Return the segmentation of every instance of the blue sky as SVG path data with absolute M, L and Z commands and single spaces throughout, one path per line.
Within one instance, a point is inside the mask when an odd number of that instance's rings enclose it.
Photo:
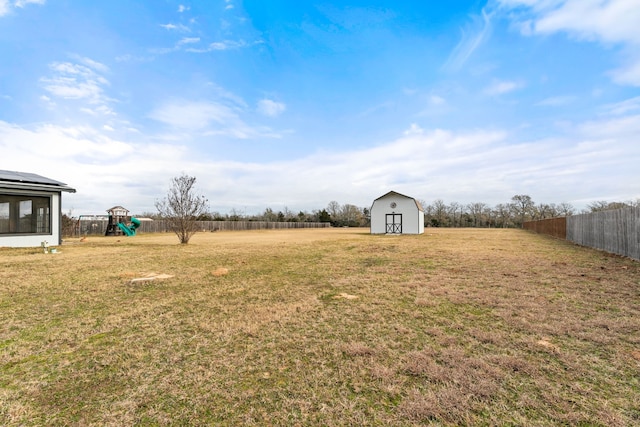
M 78 193 L 63 196 L 63 208 L 77 214 L 102 213 L 113 205 L 122 205 L 134 212 L 154 211 L 154 201 L 164 196 L 172 177 L 185 173 L 197 177 L 199 192 L 209 197 L 212 211 L 258 214 L 268 207 L 295 211 L 325 208 L 331 200 L 368 208 L 373 200 L 391 189 L 426 201 L 506 203 L 516 194 L 528 194 L 538 203 L 569 202 L 579 209 L 596 200 L 619 201 L 640 199 L 640 8 L 637 0 L 340 1 L 160 1 L 0 0 L 0 169 L 37 173 L 70 184 Z

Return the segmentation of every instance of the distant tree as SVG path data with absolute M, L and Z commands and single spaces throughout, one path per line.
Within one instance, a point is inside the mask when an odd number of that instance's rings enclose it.
M 263 216 L 264 221 L 271 222 L 276 222 L 278 218 L 277 219 L 277 214 L 270 208 L 266 208 L 262 216 Z
M 537 206 L 536 211 L 536 219 L 542 219 L 553 218 L 558 216 L 558 209 L 555 204 L 551 203 L 552 204 L 546 204 L 542 203 Z
M 597 212 L 602 211 L 619 209 L 627 207 L 631 207 L 632 205 L 631 203 L 623 202 L 615 202 L 597 201 L 588 205 L 589 212 Z
M 458 227 L 462 224 L 460 220 L 462 216 L 463 212 L 463 206 L 456 202 L 453 202 L 449 204 L 448 208 L 448 212 L 450 216 L 451 220 L 451 226 L 454 227 Z
M 211 212 L 211 214 L 212 220 L 217 221 L 225 221 L 227 218 L 222 214 L 220 212 L 214 211 L 215 212 Z
M 158 213 L 156 212 L 151 212 L 145 211 L 138 214 L 133 215 L 134 217 L 139 218 L 145 218 L 156 219 L 160 219 Z
M 172 178 L 171 185 L 165 198 L 155 202 L 155 206 L 161 218 L 167 221 L 171 230 L 177 235 L 181 244 L 187 244 L 192 236 L 197 230 L 197 218 L 201 215 L 207 214 L 208 208 L 208 201 L 204 196 L 196 194 L 195 183 L 197 178 L 182 174 L 181 176 Z
M 563 216 L 566 217 L 571 216 L 575 213 L 575 209 L 570 203 L 566 202 L 561 202 L 558 206 L 558 212 L 559 216 Z
M 468 204 L 467 208 L 470 216 L 473 222 L 473 227 L 482 227 L 486 224 L 488 215 L 487 214 L 488 207 L 485 203 L 479 202 Z
M 503 204 L 499 204 L 495 206 L 493 213 L 496 223 L 496 227 L 507 228 L 511 226 L 511 211 L 510 206 Z
M 431 211 L 432 217 L 431 221 L 433 226 L 438 227 L 445 227 L 449 225 L 448 209 L 446 205 L 443 200 L 437 198 L 431 206 L 432 207 Z
M 72 214 L 72 209 L 67 213 L 63 213 L 61 219 L 61 235 L 64 237 L 70 237 L 74 236 L 76 230 L 76 226 L 79 221 L 75 218 L 74 218 Z
M 242 213 L 237 210 L 234 208 L 232 208 L 228 216 L 229 220 L 232 221 L 240 221 L 242 218 Z
M 535 205 L 533 201 L 530 196 L 526 195 L 516 195 L 511 198 L 512 202 L 511 205 L 517 225 L 521 227 L 524 222 L 533 218 L 534 214 L 534 209 Z
M 331 222 L 331 217 L 327 210 L 323 209 L 323 210 L 319 212 L 318 217 L 318 221 L 321 222 Z
M 339 216 L 340 210 L 340 206 L 338 202 L 336 201 L 330 201 L 326 209 L 334 222 Z

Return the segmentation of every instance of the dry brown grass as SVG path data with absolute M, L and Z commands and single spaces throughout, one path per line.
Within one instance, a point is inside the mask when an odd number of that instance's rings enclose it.
M 0 249 L 0 424 L 5 425 L 410 425 L 640 425 L 640 263 L 518 230 L 429 229 L 423 236 L 370 236 L 366 230 L 323 229 L 195 234 L 189 245 L 178 245 L 174 235 L 143 235 L 128 239 L 93 237 L 65 242 L 57 254 L 45 255 L 34 249 Z

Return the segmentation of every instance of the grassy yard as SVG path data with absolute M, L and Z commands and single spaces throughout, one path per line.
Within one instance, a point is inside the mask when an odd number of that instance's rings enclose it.
M 372 236 L 362 229 L 308 230 L 198 233 L 188 245 L 178 245 L 176 235 L 141 235 L 133 238 L 101 237 L 67 241 L 52 255 L 33 249 L 0 249 L 0 424 L 11 426 L 50 425 L 497 425 L 640 425 L 640 263 L 519 230 L 429 229 L 421 236 Z M 167 275 L 171 277 L 135 281 L 150 275 Z

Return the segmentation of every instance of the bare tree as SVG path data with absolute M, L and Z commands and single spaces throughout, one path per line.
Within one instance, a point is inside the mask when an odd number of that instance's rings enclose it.
M 433 209 L 433 213 L 434 219 L 432 219 L 432 225 L 439 227 L 444 227 L 449 226 L 449 221 L 447 205 L 440 199 L 436 199 L 432 205 Z
M 512 197 L 511 207 L 512 207 L 516 223 L 517 226 L 522 227 L 524 222 L 533 218 L 535 204 L 529 195 L 516 195 Z
M 631 207 L 633 202 L 615 202 L 599 201 L 595 201 L 588 205 L 589 211 L 592 212 L 597 212 L 602 211 L 619 209 L 627 207 Z
M 204 196 L 196 194 L 194 186 L 197 178 L 182 174 L 181 176 L 172 178 L 172 183 L 165 198 L 155 202 L 155 206 L 161 218 L 168 221 L 169 226 L 179 238 L 181 244 L 187 244 L 192 236 L 197 230 L 197 218 L 201 215 L 206 214 L 208 210 L 208 201 Z
M 568 217 L 566 216 L 571 216 L 575 213 L 575 209 L 570 203 L 566 202 L 561 202 L 558 206 L 558 214 L 561 216 Z

